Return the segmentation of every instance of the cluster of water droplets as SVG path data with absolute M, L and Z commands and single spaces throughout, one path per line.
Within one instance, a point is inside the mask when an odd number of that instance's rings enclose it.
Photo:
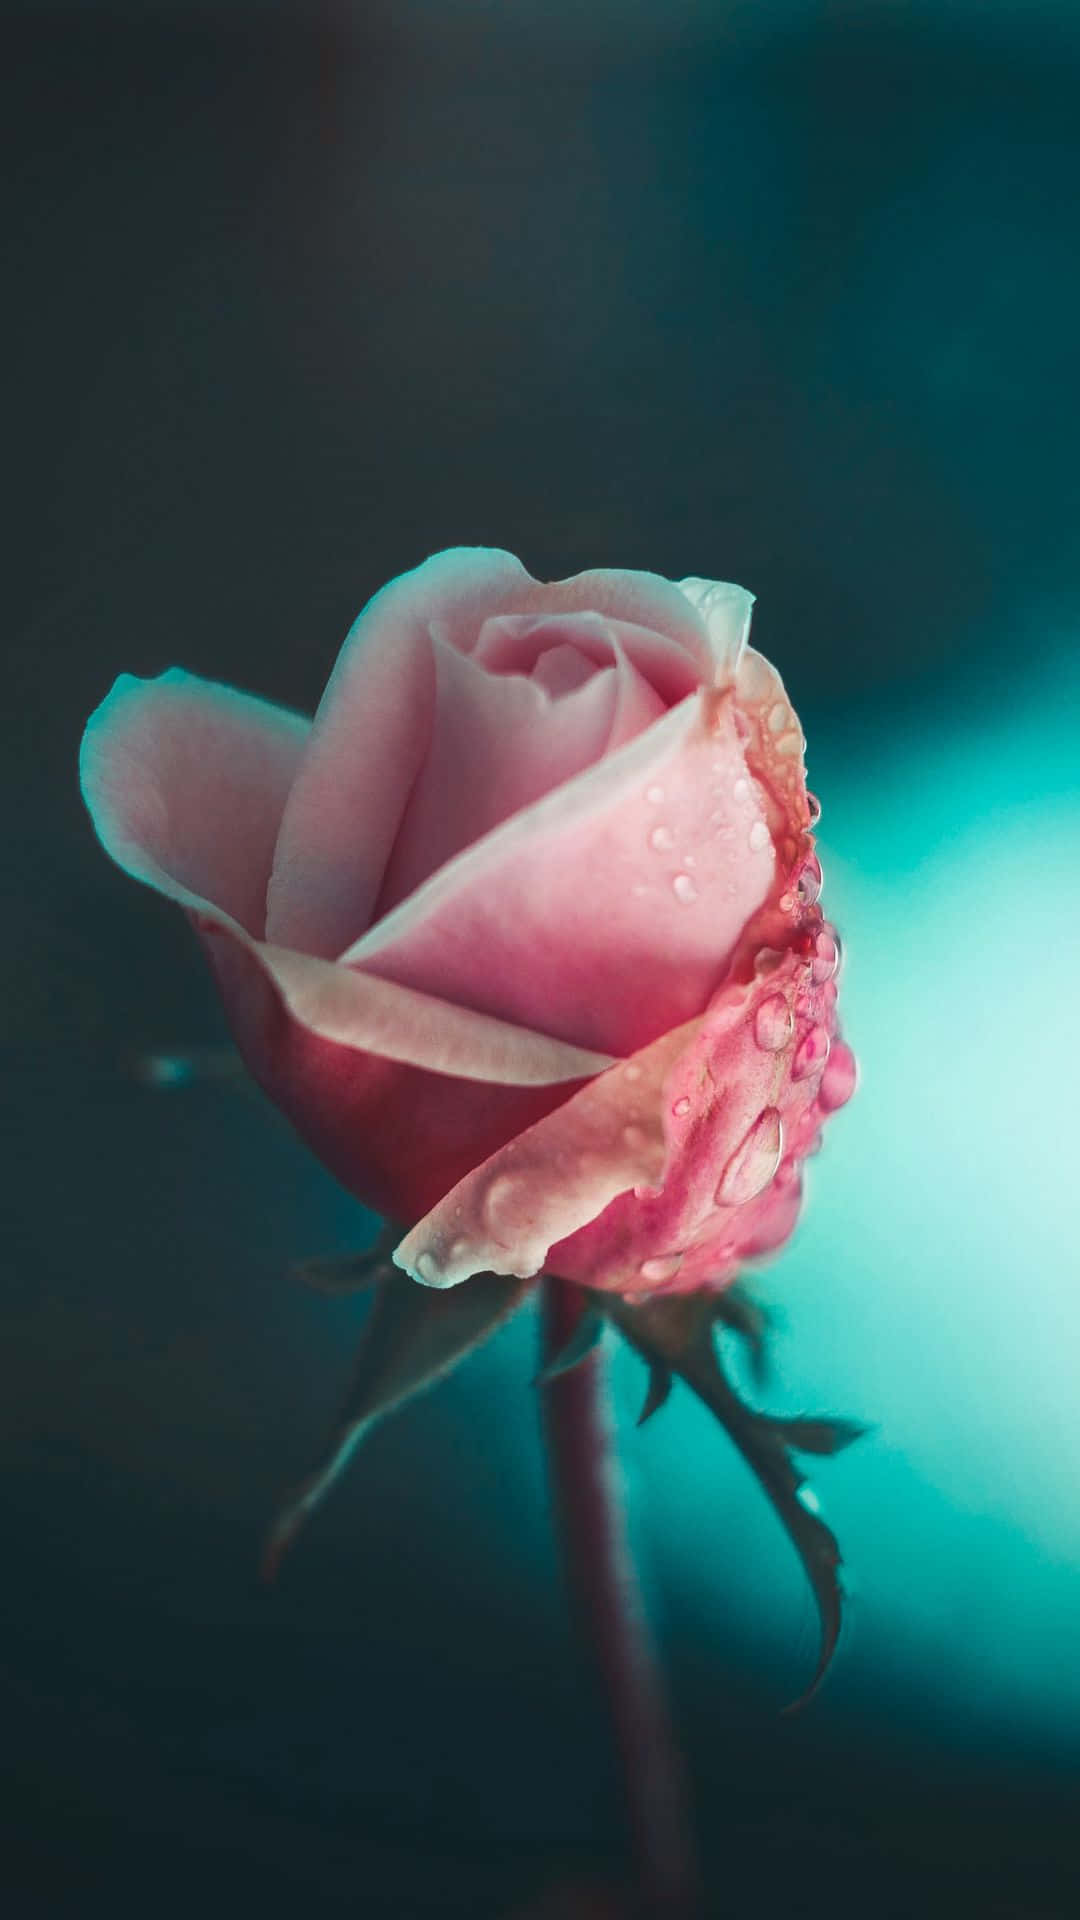
M 715 1209 L 739 1209 L 758 1199 L 775 1182 L 786 1187 L 799 1182 L 802 1160 L 818 1148 L 821 1119 L 849 1100 L 855 1084 L 855 1062 L 848 1046 L 834 1038 L 840 943 L 820 913 L 822 869 L 809 832 L 780 840 L 776 850 L 783 878 L 776 906 L 791 922 L 790 933 L 780 932 L 781 945 L 759 949 L 753 975 L 761 990 L 750 1011 L 754 1044 L 775 1061 L 774 1098 L 758 1112 L 721 1169 L 711 1200 Z M 692 1249 L 687 1245 L 642 1260 L 636 1276 L 639 1298 L 656 1289 L 678 1291 L 678 1276 Z M 777 701 L 766 715 L 766 726 L 776 745 L 794 738 L 791 711 Z M 717 1280 L 739 1256 L 738 1232 L 722 1245 L 709 1238 L 709 1254 Z M 769 827 L 755 810 L 744 830 L 749 851 L 758 853 L 773 843 Z M 694 1124 L 705 1112 L 684 1092 L 671 1103 L 673 1121 Z M 754 805 L 752 783 L 741 775 L 730 789 L 737 816 Z M 674 851 L 673 835 L 658 826 L 650 842 L 657 850 Z M 812 831 L 822 812 L 816 796 L 807 793 L 806 818 Z M 648 799 L 660 803 L 663 791 L 650 788 Z M 787 1141 L 785 1115 L 790 1112 L 792 1135 Z M 655 1190 L 640 1189 L 641 1199 Z

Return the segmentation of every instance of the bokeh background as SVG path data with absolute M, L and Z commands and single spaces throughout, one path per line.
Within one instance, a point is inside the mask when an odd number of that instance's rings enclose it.
M 756 640 L 780 665 L 809 737 L 831 911 L 848 940 L 843 1004 L 865 1077 L 815 1166 L 806 1223 L 762 1283 L 781 1314 L 770 1404 L 862 1416 L 877 1432 L 815 1477 L 854 1586 L 849 1626 L 826 1691 L 801 1719 L 777 1718 L 813 1663 L 814 1611 L 787 1542 L 721 1433 L 682 1396 L 638 1434 L 639 1366 L 613 1356 L 633 1532 L 690 1757 L 717 1915 L 938 1915 L 1051 1920 L 1074 1912 L 1080 1709 L 1080 1307 L 1076 1225 L 1078 858 L 1080 13 L 1068 2 L 906 4 L 429 0 L 37 9 L 4 15 L 7 513 L 4 736 L 9 1224 L 4 1272 L 3 1878 L 12 1915 L 520 1915 L 565 1881 L 619 1882 L 623 1839 L 604 1722 L 571 1634 L 550 1534 L 532 1378 L 536 1328 L 525 1315 L 440 1390 L 378 1432 L 271 1592 L 255 1578 L 263 1528 L 342 1390 L 363 1306 L 305 1295 L 289 1262 L 361 1244 L 371 1227 L 258 1098 L 210 1082 L 155 1095 L 126 1072 L 138 1050 L 223 1039 L 216 1000 L 180 916 L 115 872 L 95 846 L 74 783 L 78 733 L 115 674 L 179 664 L 311 710 L 351 618 L 386 578 L 452 542 L 504 544 L 547 578 L 603 563 L 736 579 L 757 591 Z

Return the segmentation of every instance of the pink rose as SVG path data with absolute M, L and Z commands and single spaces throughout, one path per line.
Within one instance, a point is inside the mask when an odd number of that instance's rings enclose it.
M 835 1035 L 837 941 L 821 915 L 800 729 L 775 670 L 745 643 L 752 597 L 737 586 L 607 570 L 540 585 L 502 551 L 462 548 L 437 555 L 377 593 L 347 637 L 314 721 L 175 669 L 149 682 L 122 676 L 86 726 L 81 763 L 84 794 L 101 841 L 121 867 L 183 905 L 209 956 L 237 1044 L 251 1073 L 329 1168 L 370 1208 L 412 1224 L 394 1258 L 418 1280 L 445 1287 L 483 1270 L 525 1278 L 542 1270 L 628 1296 L 726 1285 L 742 1261 L 783 1243 L 797 1219 L 801 1162 L 815 1148 L 822 1119 L 852 1092 L 853 1057 Z

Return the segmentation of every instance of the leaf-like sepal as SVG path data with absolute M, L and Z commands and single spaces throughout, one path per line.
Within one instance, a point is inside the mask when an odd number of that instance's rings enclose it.
M 836 1538 L 817 1512 L 817 1503 L 793 1458 L 793 1450 L 831 1455 L 858 1438 L 866 1429 L 849 1420 L 778 1417 L 758 1412 L 741 1401 L 722 1368 L 714 1337 L 715 1322 L 729 1317 L 718 1313 L 715 1298 L 705 1294 L 674 1296 L 629 1307 L 618 1295 L 595 1293 L 592 1297 L 649 1365 L 654 1382 L 658 1373 L 680 1376 L 723 1425 L 767 1495 L 799 1555 L 814 1594 L 821 1625 L 820 1653 L 816 1669 L 804 1695 L 784 1711 L 791 1712 L 809 1702 L 825 1675 L 838 1640 L 842 1617 L 841 1554 Z
M 582 1363 L 595 1349 L 603 1337 L 606 1321 L 601 1313 L 591 1308 L 583 1312 L 569 1338 L 537 1376 L 535 1386 L 545 1386 Z
M 297 1263 L 293 1269 L 295 1276 L 315 1291 L 331 1297 L 341 1297 L 384 1283 L 399 1273 L 392 1260 L 392 1251 L 402 1236 L 402 1229 L 393 1221 L 382 1226 L 372 1245 L 360 1252 L 342 1256 L 314 1256 Z
M 649 1379 L 645 1399 L 636 1424 L 642 1427 L 666 1402 L 673 1386 L 673 1376 L 667 1365 L 652 1363 L 649 1369 Z
M 483 1272 L 456 1288 L 441 1292 L 419 1287 L 396 1269 L 378 1282 L 375 1300 L 365 1323 L 355 1362 L 352 1384 L 328 1442 L 304 1480 L 289 1496 L 271 1530 L 263 1558 L 263 1578 L 271 1579 L 302 1524 L 327 1493 L 362 1438 L 377 1421 L 444 1376 L 507 1319 L 522 1302 L 532 1283 Z

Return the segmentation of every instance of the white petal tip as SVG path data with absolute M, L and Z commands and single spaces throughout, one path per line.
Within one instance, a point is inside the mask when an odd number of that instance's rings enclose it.
M 402 1248 L 397 1248 L 392 1255 L 393 1261 L 411 1280 L 428 1289 L 442 1291 L 457 1285 L 466 1276 L 446 1271 L 439 1263 L 435 1255 L 429 1250 L 420 1251 L 410 1258 L 402 1256 Z
M 755 596 L 744 588 L 733 583 L 713 581 L 697 577 L 689 577 L 676 583 L 682 593 L 702 618 L 715 662 L 715 685 L 728 685 L 733 679 L 748 636 Z

